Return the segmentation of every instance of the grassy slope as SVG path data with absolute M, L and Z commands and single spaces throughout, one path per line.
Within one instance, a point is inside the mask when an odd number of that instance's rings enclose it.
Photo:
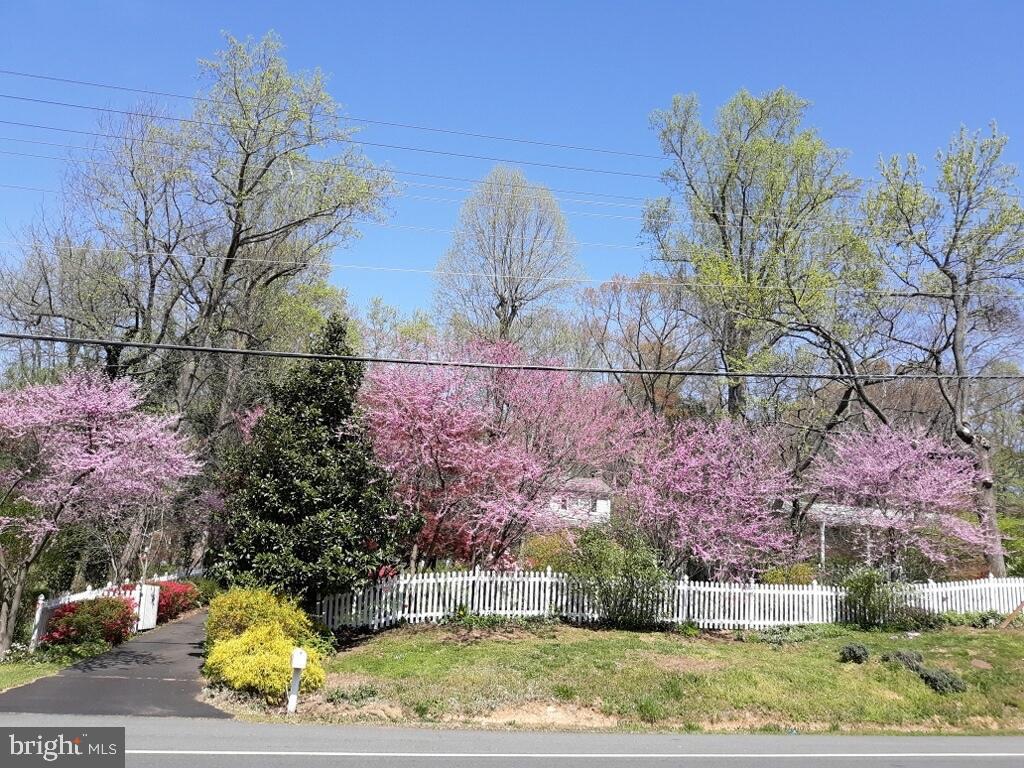
M 38 663 L 13 662 L 0 664 L 0 691 L 28 683 L 38 678 L 56 673 L 62 665 L 42 662 Z
M 577 714 L 600 713 L 602 721 L 577 718 L 592 725 L 722 730 L 791 728 L 803 730 L 1024 730 L 1024 632 L 960 629 L 927 633 L 915 638 L 879 632 L 871 633 L 835 628 L 834 636 L 779 646 L 718 636 L 689 639 L 674 634 L 592 630 L 558 626 L 530 632 L 467 632 L 443 628 L 405 629 L 384 633 L 330 660 L 328 690 L 311 710 L 321 717 L 350 717 L 384 708 L 395 719 L 398 706 L 405 717 L 432 720 L 472 720 L 500 710 L 514 720 L 516 708 L 545 703 Z M 906 647 L 923 653 L 926 665 L 958 671 L 969 685 L 967 693 L 942 696 L 928 689 L 913 673 L 877 661 L 883 651 Z M 873 652 L 866 665 L 838 664 L 838 649 L 847 642 L 862 642 Z M 326 702 L 331 688 L 341 688 L 332 706 Z

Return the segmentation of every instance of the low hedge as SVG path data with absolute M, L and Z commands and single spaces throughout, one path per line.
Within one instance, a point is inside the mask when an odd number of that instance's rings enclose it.
M 137 618 L 132 600 L 119 597 L 102 597 L 92 600 L 69 603 L 57 607 L 49 619 L 46 632 L 40 640 L 41 645 L 74 645 L 103 643 L 118 645 L 128 639 L 135 630 Z
M 162 623 L 175 619 L 182 614 L 199 606 L 199 591 L 195 584 L 188 582 L 167 581 L 158 583 L 160 590 L 158 599 L 157 622 Z

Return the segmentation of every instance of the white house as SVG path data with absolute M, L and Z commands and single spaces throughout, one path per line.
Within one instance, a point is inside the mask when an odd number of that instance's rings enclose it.
M 549 503 L 549 510 L 556 517 L 574 526 L 586 526 L 610 521 L 612 488 L 600 477 L 571 478 L 566 481 L 561 492 L 553 496 Z

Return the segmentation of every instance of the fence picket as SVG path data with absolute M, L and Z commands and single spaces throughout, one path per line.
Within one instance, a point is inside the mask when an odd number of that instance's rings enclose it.
M 321 619 L 330 627 L 350 626 L 385 627 L 405 621 L 415 623 L 439 621 L 463 608 L 473 614 L 515 617 L 555 616 L 582 623 L 600 620 L 598 606 L 591 602 L 586 587 L 568 574 L 554 572 L 549 568 L 543 571 L 492 572 L 477 568 L 472 571 L 400 574 L 389 580 L 349 593 L 324 597 L 319 602 Z M 641 598 L 654 618 L 676 624 L 691 622 L 702 628 L 731 629 L 848 621 L 854 618 L 841 587 L 813 583 L 809 585 L 784 585 L 690 581 L 685 578 L 664 583 L 660 591 Z M 932 612 L 970 612 L 992 610 L 1008 613 L 1024 601 L 1024 578 L 987 579 L 910 585 L 910 604 Z M 44 626 L 51 608 L 63 603 L 123 591 L 123 587 L 110 586 L 40 602 L 37 613 Z

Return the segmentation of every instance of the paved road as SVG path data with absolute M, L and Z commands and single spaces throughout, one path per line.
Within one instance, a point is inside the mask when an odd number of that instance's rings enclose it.
M 227 714 L 196 700 L 202 688 L 200 673 L 205 613 L 199 613 L 140 634 L 112 651 L 83 661 L 52 676 L 0 694 L 0 712 L 32 712 L 83 715 L 137 715 L 226 718 Z
M 127 765 L 133 768 L 277 768 L 297 766 L 357 766 L 409 768 L 473 767 L 496 768 L 577 768 L 689 766 L 704 768 L 874 768 L 897 766 L 931 768 L 1004 768 L 1024 766 L 1024 737 L 915 737 L 654 735 L 493 732 L 247 723 L 231 720 L 160 718 L 72 717 L 0 714 L 0 726 L 125 726 L 127 730 Z

